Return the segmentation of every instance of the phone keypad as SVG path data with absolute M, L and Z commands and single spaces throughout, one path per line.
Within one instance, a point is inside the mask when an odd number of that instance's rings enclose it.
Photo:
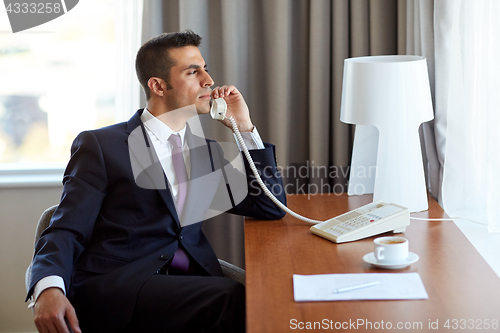
M 325 230 L 327 232 L 335 236 L 340 236 L 349 232 L 356 230 L 365 226 L 379 219 L 378 217 L 374 216 L 367 217 L 366 215 L 362 215 L 336 225 Z

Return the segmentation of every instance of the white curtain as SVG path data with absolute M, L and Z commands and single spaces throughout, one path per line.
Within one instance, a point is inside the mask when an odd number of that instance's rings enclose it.
M 487 223 L 489 231 L 500 231 L 500 220 L 493 212 L 500 202 L 500 135 L 500 2 L 496 0 L 447 0 L 435 2 L 436 81 L 436 111 L 446 113 L 447 124 L 446 129 L 445 158 L 443 168 L 442 199 L 443 208 L 452 216 L 460 216 Z
M 141 37 L 142 33 L 143 0 L 121 0 L 117 2 L 117 7 L 115 25 L 115 35 L 117 52 L 115 65 L 117 75 L 115 79 L 116 90 L 115 97 L 115 117 L 117 122 L 125 121 L 129 119 L 134 112 L 141 107 L 140 98 L 142 93 L 141 88 L 136 76 L 135 69 L 135 56 L 142 43 Z

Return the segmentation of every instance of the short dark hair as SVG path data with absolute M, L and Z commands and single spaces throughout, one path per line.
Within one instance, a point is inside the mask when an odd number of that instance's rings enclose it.
M 170 69 L 175 65 L 174 61 L 167 52 L 171 49 L 187 46 L 194 46 L 198 47 L 201 43 L 201 37 L 192 31 L 188 30 L 183 32 L 164 33 L 151 39 L 142 45 L 137 54 L 135 66 L 138 79 L 144 90 L 148 100 L 151 94 L 148 84 L 148 80 L 152 77 L 158 77 L 166 81 L 167 85 L 167 89 L 171 89 L 170 84 Z

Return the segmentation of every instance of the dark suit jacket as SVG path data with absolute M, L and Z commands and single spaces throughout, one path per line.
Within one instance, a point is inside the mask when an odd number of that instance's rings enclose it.
M 50 226 L 43 234 L 36 246 L 29 297 L 35 284 L 44 277 L 56 274 L 64 279 L 68 297 L 76 309 L 82 328 L 92 332 L 118 330 L 123 328 L 131 318 L 137 296 L 142 285 L 148 278 L 169 261 L 180 243 L 207 275 L 222 276 L 222 272 L 214 251 L 201 230 L 202 223 L 193 223 L 181 228 L 170 191 L 166 185 L 161 189 L 148 189 L 137 185 L 136 178 L 150 179 L 159 169 L 165 182 L 160 163 L 154 163 L 141 174 L 132 170 L 129 136 L 135 129 L 143 127 L 140 117 L 143 110 L 139 110 L 129 121 L 100 129 L 81 133 L 75 140 L 71 148 L 72 155 L 63 179 L 64 188 L 59 206 L 55 212 Z M 284 212 L 271 202 L 257 186 L 247 184 L 249 195 L 228 212 L 263 219 L 278 219 L 284 217 Z M 191 152 L 193 174 L 205 175 L 207 169 L 214 170 L 216 166 L 224 164 L 221 151 L 213 141 L 207 140 L 199 153 Z M 266 149 L 251 151 L 252 156 L 265 177 L 265 181 L 269 188 L 277 184 L 283 188 L 281 179 L 276 169 L 274 146 L 266 143 Z M 248 184 L 252 181 L 253 177 L 245 159 Z M 282 190 L 277 197 L 286 204 L 285 194 Z M 149 142 L 144 142 L 145 150 Z

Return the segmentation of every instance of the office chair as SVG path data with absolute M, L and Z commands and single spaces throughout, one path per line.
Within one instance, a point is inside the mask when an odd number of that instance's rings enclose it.
M 238 267 L 223 260 L 219 259 L 219 262 L 221 266 L 224 276 L 232 279 L 245 285 L 245 270 Z M 54 205 L 43 212 L 37 224 L 37 226 L 34 241 L 35 246 L 41 235 L 44 230 L 49 226 L 51 218 L 55 211 L 58 205 Z M 31 262 L 25 274 L 25 279 L 26 289 L 28 292 L 31 281 L 31 272 L 32 264 Z

